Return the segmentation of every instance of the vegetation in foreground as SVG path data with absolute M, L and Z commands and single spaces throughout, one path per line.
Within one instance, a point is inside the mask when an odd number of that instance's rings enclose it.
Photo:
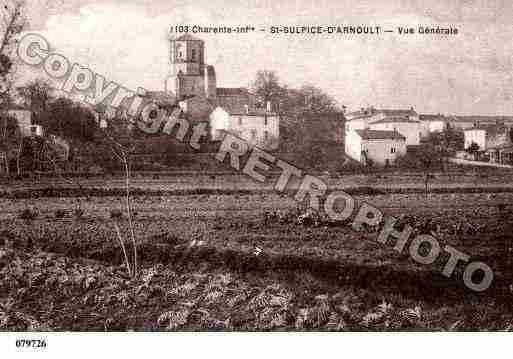
M 43 199 L 12 202 L 10 208 L 19 208 L 16 213 L 2 215 L 0 236 L 1 324 L 3 330 L 367 330 L 509 330 L 513 320 L 508 259 L 502 255 L 510 250 L 507 238 L 507 209 L 499 205 L 492 207 L 485 194 L 474 200 L 475 207 L 464 207 L 469 195 L 456 195 L 450 206 L 422 207 L 418 198 L 385 195 L 373 197 L 373 202 L 399 206 L 417 220 L 434 219 L 428 230 L 439 231 L 445 240 L 477 258 L 487 261 L 497 271 L 494 287 L 481 295 L 464 288 L 458 279 L 445 280 L 436 267 L 415 265 L 406 255 L 400 255 L 372 240 L 372 229 L 362 235 L 341 224 L 331 226 L 303 217 L 281 216 L 272 209 L 287 205 L 291 214 L 295 208 L 281 199 L 262 195 L 244 196 L 187 196 L 137 199 L 134 204 L 135 227 L 139 237 L 140 275 L 133 279 L 128 275 L 113 224 L 116 220 L 122 230 L 126 230 L 126 218 L 113 216 L 114 207 L 123 202 L 120 198 L 91 198 L 82 205 L 80 217 L 75 215 L 74 199 Z M 40 204 L 43 200 L 53 212 L 31 206 Z M 462 218 L 474 227 L 457 227 Z M 486 233 L 483 223 L 490 226 Z

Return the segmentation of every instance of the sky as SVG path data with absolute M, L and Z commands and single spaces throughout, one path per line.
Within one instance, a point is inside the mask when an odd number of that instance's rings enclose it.
M 112 80 L 134 90 L 139 87 L 157 91 L 164 90 L 164 81 L 169 71 L 168 48 L 169 27 L 176 25 L 223 26 L 250 25 L 257 28 L 275 25 L 368 25 L 394 29 L 398 26 L 450 26 L 458 28 L 460 34 L 452 36 L 383 34 L 379 36 L 293 35 L 273 35 L 256 31 L 249 34 L 196 34 L 205 41 L 206 62 L 216 67 L 218 87 L 245 87 L 251 84 L 257 71 L 263 69 L 275 71 L 283 83 L 293 87 L 312 84 L 321 88 L 350 110 L 372 105 L 378 108 L 414 108 L 421 113 L 513 115 L 513 3 L 509 0 L 430 0 L 314 0 L 255 1 L 215 0 L 176 1 L 170 0 L 95 1 L 91 0 L 27 0 L 27 13 L 30 23 L 29 30 L 45 36 L 55 52 L 63 54 L 71 61 L 86 66 Z M 44 75 L 32 72 L 31 76 Z

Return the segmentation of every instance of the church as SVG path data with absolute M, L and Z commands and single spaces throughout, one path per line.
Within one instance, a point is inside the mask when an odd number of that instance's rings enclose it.
M 214 141 L 222 140 L 223 136 L 227 132 L 238 136 L 253 145 L 269 150 L 275 150 L 279 144 L 279 117 L 273 110 L 271 103 L 261 104 L 255 95 L 245 88 L 218 88 L 215 67 L 205 63 L 205 45 L 203 40 L 189 34 L 184 34 L 177 37 L 170 38 L 170 72 L 165 84 L 165 92 L 175 94 L 186 117 L 193 121 L 209 121 L 211 137 Z

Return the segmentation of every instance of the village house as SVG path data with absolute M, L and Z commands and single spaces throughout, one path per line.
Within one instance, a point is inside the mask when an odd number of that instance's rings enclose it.
M 371 130 L 367 129 L 350 130 L 346 135 L 345 149 L 348 156 L 365 165 L 373 164 L 385 166 L 393 164 L 397 158 L 406 154 L 406 137 L 396 131 Z
M 412 107 L 408 110 L 378 109 L 372 107 L 351 113 L 346 116 L 346 153 L 352 157 L 361 150 L 358 148 L 359 143 L 352 140 L 355 136 L 353 132 L 359 130 L 367 130 L 378 131 L 375 133 L 384 133 L 393 132 L 402 136 L 405 140 L 405 145 L 410 146 L 419 146 L 422 135 L 422 124 L 416 111 Z M 386 135 L 389 142 L 391 139 L 397 140 L 397 135 Z M 349 148 L 354 144 L 356 148 Z
M 468 150 L 472 143 L 476 143 L 482 152 L 494 147 L 506 145 L 511 145 L 510 128 L 502 124 L 482 125 L 476 125 L 476 126 L 464 130 L 464 148 Z
M 269 104 L 265 109 L 254 108 L 250 109 L 248 105 L 241 112 L 229 107 L 229 112 L 219 105 L 210 115 L 210 123 L 211 137 L 213 141 L 221 141 L 224 137 L 225 133 L 230 133 L 243 139 L 253 146 L 257 146 L 263 149 L 274 150 L 278 148 L 279 142 L 279 119 L 277 114 L 272 112 Z
M 473 142 L 478 145 L 478 152 L 485 153 L 489 156 L 490 162 L 511 164 L 513 159 L 513 145 L 510 133 L 511 128 L 500 123 L 499 124 L 477 125 L 474 127 L 464 130 L 464 147 L 466 150 L 470 148 Z
M 420 144 L 421 132 L 421 125 L 420 121 L 411 119 L 406 117 L 389 117 L 373 122 L 369 125 L 369 129 L 373 130 L 386 131 L 394 131 L 399 133 L 405 137 L 407 146 L 417 146 Z
M 479 125 L 488 125 L 503 124 L 510 127 L 513 127 L 513 116 L 496 116 L 474 115 L 469 116 L 452 116 L 448 117 L 448 122 L 452 127 L 461 129 L 466 130 L 475 127 Z
M 444 131 L 447 127 L 448 123 L 448 119 L 444 115 L 440 114 L 422 114 L 418 116 L 421 122 L 422 126 L 421 133 L 422 131 L 422 138 L 426 138 L 431 133 L 440 132 Z

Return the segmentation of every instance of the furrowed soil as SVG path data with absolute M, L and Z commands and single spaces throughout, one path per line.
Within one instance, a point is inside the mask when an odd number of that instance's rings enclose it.
M 378 193 L 354 196 L 359 203 L 367 202 L 394 216 L 406 214 L 418 221 L 431 220 L 442 248 L 448 244 L 491 267 L 495 276 L 492 286 L 481 294 L 464 287 L 461 277 L 463 266 L 458 266 L 451 279 L 440 275 L 448 256 L 443 254 L 433 265 L 420 265 L 410 259 L 407 248 L 401 254 L 393 250 L 394 241 L 384 244 L 376 242 L 377 232 L 371 229 L 359 232 L 342 223 L 299 224 L 295 219 L 282 220 L 264 213 L 294 213 L 297 204 L 287 196 L 266 191 L 248 192 L 154 193 L 141 192 L 132 198 L 139 255 L 139 275 L 135 280 L 128 277 L 114 224 L 119 224 L 124 238 L 129 239 L 126 217 L 110 218 L 113 210 L 124 210 L 125 203 L 122 195 L 80 196 L 6 196 L 0 200 L 0 328 L 4 330 L 476 330 L 510 330 L 513 326 L 511 255 L 513 220 L 509 206 L 513 196 L 509 191 L 433 193 Z M 38 216 L 20 220 L 20 213 L 29 209 Z M 5 190 L 28 191 L 27 184 Z M 152 183 L 153 190 L 162 190 L 161 184 Z M 81 216 L 76 216 L 76 208 L 81 210 Z

